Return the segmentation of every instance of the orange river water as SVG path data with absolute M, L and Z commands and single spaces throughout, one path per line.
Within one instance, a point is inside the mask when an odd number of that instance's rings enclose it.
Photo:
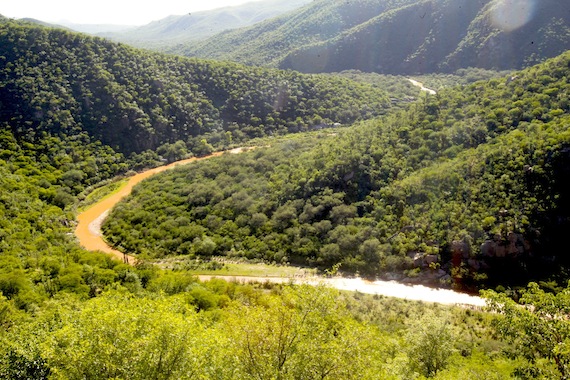
M 485 302 L 482 298 L 454 291 L 450 289 L 442 289 L 432 288 L 420 285 L 408 285 L 393 281 L 370 281 L 359 278 L 334 277 L 330 278 L 320 277 L 296 277 L 292 278 L 274 277 L 220 276 L 198 276 L 201 280 L 205 281 L 214 277 L 230 281 L 249 282 L 300 283 L 315 285 L 321 284 L 341 290 L 356 291 L 369 294 L 375 294 L 412 300 L 445 304 L 455 304 L 479 307 L 485 306 Z M 81 245 L 87 250 L 104 252 L 132 265 L 136 260 L 133 256 L 125 254 L 109 246 L 103 239 L 100 227 L 103 221 L 113 207 L 131 192 L 133 187 L 143 180 L 153 175 L 175 167 L 199 160 L 220 156 L 224 152 L 219 152 L 203 158 L 193 158 L 180 161 L 164 166 L 148 170 L 130 177 L 128 183 L 117 192 L 95 204 L 77 216 L 78 223 L 75 233 Z M 233 153 L 239 153 L 245 149 L 238 148 L 229 152 Z
M 171 164 L 151 169 L 135 175 L 129 178 L 127 184 L 120 188 L 119 191 L 93 205 L 77 216 L 78 223 L 75 232 L 76 237 L 79 239 L 81 246 L 90 251 L 101 251 L 110 254 L 119 259 L 130 264 L 135 264 L 135 257 L 127 255 L 109 246 L 104 240 L 100 229 L 103 221 L 113 207 L 125 197 L 130 194 L 134 186 L 149 177 L 156 174 L 173 168 L 177 166 L 187 164 L 199 160 L 220 156 L 224 152 L 218 152 L 211 155 L 200 158 L 191 158 L 175 162 Z M 239 153 L 242 149 L 237 149 L 230 152 Z

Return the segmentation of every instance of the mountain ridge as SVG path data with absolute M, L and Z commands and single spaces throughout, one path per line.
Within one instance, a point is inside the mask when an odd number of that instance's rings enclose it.
M 450 72 L 470 66 L 488 69 L 518 69 L 557 55 L 570 48 L 570 13 L 560 11 L 560 4 L 554 0 L 541 1 L 528 15 L 519 15 L 518 21 L 509 22 L 500 17 L 505 11 L 502 7 L 509 5 L 514 19 L 528 1 L 515 4 L 510 0 L 458 1 L 434 0 L 381 2 L 360 0 L 351 2 L 353 8 L 359 6 L 366 10 L 367 18 L 324 35 L 315 28 L 323 24 L 319 18 L 320 10 L 327 9 L 327 20 L 335 20 L 335 14 L 340 14 L 344 3 L 340 1 L 331 2 L 315 1 L 291 15 L 278 18 L 248 28 L 224 32 L 205 41 L 169 50 L 169 52 L 209 58 L 233 60 L 253 65 L 271 66 L 308 72 L 337 72 L 350 69 L 391 74 L 419 74 L 433 72 Z
M 191 41 L 204 39 L 228 29 L 232 29 L 244 27 L 266 20 L 294 10 L 307 4 L 310 0 L 258 0 L 235 6 L 230 6 L 204 11 L 194 12 L 184 15 L 172 15 L 156 21 L 120 32 L 110 33 L 97 33 L 98 36 L 109 38 L 115 41 L 126 43 L 139 47 L 150 48 L 161 51 L 173 48 L 177 45 Z
M 21 135 L 33 130 L 56 134 L 83 131 L 124 153 L 141 152 L 164 144 L 207 135 L 212 142 L 228 139 L 227 131 L 236 143 L 250 138 L 306 130 L 322 124 L 349 124 L 355 120 L 380 114 L 390 106 L 387 95 L 383 90 L 367 84 L 329 76 L 315 76 L 273 69 L 248 67 L 242 65 L 176 57 L 140 50 L 99 38 L 63 30 L 7 21 L 0 23 L 0 122 L 7 123 Z

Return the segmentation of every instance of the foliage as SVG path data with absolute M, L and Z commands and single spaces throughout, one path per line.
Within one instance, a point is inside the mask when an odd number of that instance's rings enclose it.
M 374 327 L 353 320 L 335 291 L 321 287 L 304 286 L 287 288 L 281 292 L 260 296 L 254 304 L 230 304 L 213 315 L 195 312 L 186 302 L 187 296 L 130 298 L 116 292 L 107 294 L 72 307 L 65 303 L 57 303 L 36 318 L 23 323 L 4 337 L 3 352 L 18 352 L 25 346 L 38 355 L 37 360 L 44 365 L 44 373 L 52 378 L 77 379 L 81 378 L 180 379 L 215 378 L 226 379 L 266 378 L 285 379 L 371 378 L 382 373 L 381 362 L 382 344 L 369 338 L 379 336 Z M 4 356 L 0 367 L 3 372 L 12 376 L 15 372 L 13 356 Z
M 371 338 L 378 335 L 373 328 L 356 323 L 346 314 L 343 303 L 338 303 L 337 295 L 329 290 L 317 287 L 302 287 L 297 289 L 293 288 L 285 288 L 283 294 L 261 307 L 242 307 L 233 311 L 226 327 L 227 334 L 237 355 L 239 368 L 248 378 L 259 379 L 315 379 L 334 378 L 353 379 L 368 378 L 374 373 L 377 377 L 382 371 L 380 363 L 374 363 L 374 358 L 382 348 L 381 341 L 371 345 Z
M 501 318 L 496 319 L 495 327 L 498 333 L 506 340 L 512 343 L 516 348 L 513 354 L 522 356 L 529 361 L 529 365 L 516 369 L 520 378 L 554 378 L 567 379 L 570 374 L 570 322 L 567 318 L 570 314 L 570 285 L 556 294 L 549 293 L 542 289 L 535 283 L 530 283 L 527 290 L 523 291 L 518 304 L 504 294 L 486 290 L 483 294 L 488 300 L 489 310 L 500 314 Z
M 426 314 L 420 319 L 415 322 L 408 332 L 406 339 L 409 343 L 409 351 L 408 355 L 410 362 L 410 368 L 415 372 L 417 372 L 426 377 L 433 377 L 440 371 L 446 368 L 451 358 L 453 351 L 453 341 L 455 340 L 449 324 L 445 319 Z
M 0 123 L 9 125 L 17 140 L 26 139 L 31 142 L 44 136 L 72 136 L 86 134 L 92 139 L 125 154 L 144 152 L 161 148 L 170 160 L 180 157 L 186 149 L 203 148 L 202 139 L 219 149 L 256 137 L 303 131 L 336 123 L 347 124 L 377 115 L 390 106 L 385 91 L 366 84 L 328 76 L 309 76 L 290 71 L 280 71 L 249 67 L 236 64 L 187 59 L 145 52 L 104 40 L 62 30 L 7 21 L 0 24 Z
M 91 143 L 85 135 L 68 141 L 53 137 L 46 137 L 33 144 L 16 140 L 9 130 L 3 129 L 1 133 L 0 182 L 0 250 L 1 254 L 0 277 L 0 290 L 9 301 L 19 308 L 30 311 L 37 309 L 48 298 L 63 293 L 74 293 L 86 298 L 96 294 L 118 280 L 116 270 L 120 265 L 107 257 L 81 250 L 70 235 L 74 217 L 72 208 L 77 196 L 87 187 L 103 178 L 109 178 L 126 166 L 120 162 L 120 156 L 96 143 Z
M 172 255 L 244 257 L 272 262 L 309 264 L 326 270 L 341 263 L 341 270 L 373 276 L 389 271 L 422 271 L 421 275 L 434 282 L 446 281 L 460 287 L 470 287 L 525 284 L 532 276 L 543 278 L 558 272 L 558 264 L 568 265 L 568 255 L 552 255 L 560 245 L 567 224 L 568 204 L 564 190 L 567 186 L 568 166 L 568 53 L 556 59 L 506 78 L 474 83 L 460 88 L 446 89 L 433 96 L 426 95 L 405 110 L 351 128 L 313 134 L 314 138 L 291 139 L 238 157 L 230 155 L 175 170 L 141 184 L 127 201 L 116 208 L 103 227 L 111 243 L 130 252 L 156 257 Z M 434 255 L 436 259 L 430 267 L 425 260 Z
M 36 378 L 127 378 L 192 379 L 207 378 L 230 379 L 378 379 L 411 379 L 420 376 L 415 370 L 429 364 L 433 357 L 422 350 L 429 347 L 441 352 L 462 352 L 448 356 L 448 368 L 439 370 L 432 378 L 445 380 L 454 374 L 477 374 L 491 378 L 507 378 L 514 363 L 500 352 L 489 328 L 492 315 L 480 312 L 387 298 L 381 298 L 340 292 L 321 286 L 275 286 L 269 290 L 215 279 L 169 295 L 152 292 L 136 296 L 124 291 L 107 291 L 95 298 L 81 302 L 71 297 L 54 298 L 31 318 L 23 318 L 16 324 L 0 333 L 0 374 L 5 377 L 30 376 Z M 210 309 L 196 309 L 192 295 L 197 286 L 210 295 L 227 299 Z M 444 331 L 458 331 L 450 335 L 439 335 Z M 436 331 L 429 327 L 440 326 Z
M 155 55 L 63 31 L 22 25 L 2 18 L 0 93 L 0 378 L 216 378 L 221 379 L 412 378 L 423 375 L 438 378 L 505 378 L 515 366 L 517 378 L 568 376 L 568 289 L 552 295 L 532 285 L 521 299 L 534 307 L 517 307 L 505 297 L 488 293 L 497 315 L 459 309 L 446 313 L 439 306 L 344 294 L 323 287 L 246 285 L 215 280 L 203 283 L 184 270 L 162 270 L 141 260 L 134 268 L 80 248 L 72 236 L 74 206 L 97 185 L 127 171 L 232 144 L 256 135 L 263 136 L 383 113 L 384 96 L 378 89 L 344 80 Z M 405 110 L 349 128 L 320 131 L 284 139 L 269 139 L 273 146 L 179 168 L 136 187 L 128 203 L 119 205 L 105 227 L 110 241 L 144 257 L 159 257 L 174 254 L 208 259 L 215 254 L 316 265 L 333 273 L 340 269 L 372 276 L 388 271 L 403 270 L 412 275 L 449 273 L 457 284 L 498 284 L 510 285 L 505 272 L 516 273 L 518 283 L 530 275 L 544 278 L 569 260 L 563 253 L 553 257 L 568 229 L 569 87 L 569 53 L 507 78 L 475 83 L 422 98 Z M 292 100 L 277 112 L 264 91 L 282 83 L 286 81 Z M 181 120 L 202 121 L 198 131 L 171 130 Z M 498 333 L 508 333 L 505 342 L 496 341 L 487 326 L 495 318 Z M 500 247 L 516 250 L 502 257 L 496 253 Z M 128 160 L 118 150 L 139 152 Z M 517 325 L 525 334 L 511 335 Z

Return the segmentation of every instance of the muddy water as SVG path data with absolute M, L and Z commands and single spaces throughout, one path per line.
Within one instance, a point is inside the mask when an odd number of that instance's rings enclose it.
M 458 304 L 476 306 L 485 306 L 484 299 L 446 289 L 436 289 L 418 285 L 411 286 L 393 281 L 368 281 L 358 278 L 352 278 L 296 277 L 292 278 L 280 277 L 215 276 L 198 276 L 201 280 L 206 281 L 214 277 L 230 281 L 247 282 L 304 283 L 312 285 L 323 284 L 341 290 L 357 291 L 368 294 L 375 294 L 411 300 L 417 300 L 445 304 Z M 119 191 L 95 204 L 77 216 L 78 223 L 75 233 L 81 245 L 88 250 L 105 252 L 129 264 L 135 264 L 135 258 L 112 248 L 103 240 L 100 227 L 103 221 L 113 207 L 131 192 L 133 187 L 146 178 L 177 166 L 224 154 L 220 152 L 200 159 L 195 158 L 179 161 L 169 165 L 149 170 L 129 178 L 128 183 L 122 187 Z M 230 153 L 239 153 L 243 149 L 236 149 Z
M 143 180 L 153 175 L 173 168 L 177 166 L 204 159 L 219 156 L 224 152 L 218 152 L 206 157 L 200 158 L 192 158 L 175 162 L 171 164 L 148 170 L 130 177 L 127 183 L 117 192 L 95 204 L 77 216 L 78 224 L 74 233 L 79 240 L 81 246 L 88 250 L 95 251 L 101 251 L 110 254 L 119 259 L 133 265 L 135 261 L 134 257 L 125 254 L 107 245 L 102 236 L 101 229 L 101 225 L 105 218 L 113 207 L 125 197 L 130 194 L 134 186 Z M 235 150 L 231 153 L 238 153 L 242 150 Z

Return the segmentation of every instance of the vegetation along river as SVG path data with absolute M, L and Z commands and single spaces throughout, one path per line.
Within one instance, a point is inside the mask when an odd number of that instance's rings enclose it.
M 406 299 L 445 304 L 458 304 L 476 306 L 484 306 L 485 302 L 482 298 L 458 292 L 448 289 L 435 289 L 420 285 L 407 285 L 393 281 L 369 281 L 358 278 L 328 277 L 305 277 L 301 278 L 226 276 L 199 276 L 201 280 L 207 280 L 213 277 L 242 282 L 265 281 L 280 283 L 286 282 L 315 284 L 324 284 L 341 290 L 356 291 L 369 294 L 375 294 Z M 123 253 L 109 246 L 102 237 L 101 224 L 112 208 L 132 191 L 133 187 L 146 178 L 177 166 L 204 159 L 220 156 L 224 152 L 218 152 L 206 157 L 185 159 L 168 165 L 148 170 L 130 177 L 127 183 L 116 192 L 93 205 L 77 216 L 78 222 L 75 233 L 80 243 L 85 249 L 93 251 L 101 251 L 133 265 L 136 259 L 132 256 Z M 229 152 L 233 153 L 239 153 L 245 149 L 238 148 Z

